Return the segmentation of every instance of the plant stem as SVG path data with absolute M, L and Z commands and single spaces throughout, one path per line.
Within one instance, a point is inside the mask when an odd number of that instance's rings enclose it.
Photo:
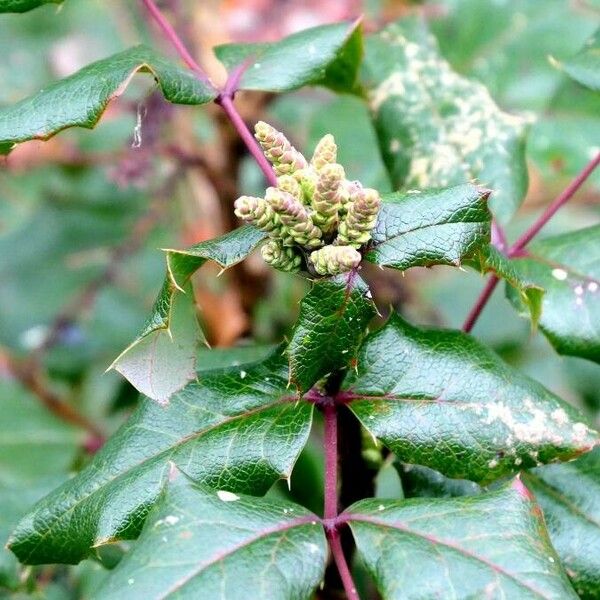
M 338 445 L 337 422 L 337 407 L 332 403 L 323 407 L 324 421 L 324 442 L 323 440 L 325 463 L 324 516 L 324 520 L 333 520 L 337 517 L 338 501 L 337 493 L 338 473 Z
M 332 554 L 340 575 L 345 592 L 347 596 L 348 600 L 360 600 L 349 568 L 347 563 L 345 557 L 341 543 L 339 533 L 337 529 L 327 530 L 327 537 Z
M 244 64 L 233 70 L 223 90 L 219 94 L 215 101 L 221 107 L 244 142 L 248 150 L 262 171 L 270 186 L 277 186 L 276 176 L 271 166 L 265 157 L 258 143 L 253 137 L 233 103 L 233 98 L 236 92 L 239 81 L 246 66 Z M 216 91 L 218 91 L 203 69 L 194 59 L 177 33 L 158 8 L 153 0 L 142 0 L 149 13 L 160 27 L 165 37 L 173 46 L 182 59 L 201 81 Z
M 517 240 L 511 247 L 506 250 L 506 254 L 509 258 L 519 255 L 527 245 L 540 231 L 564 204 L 568 202 L 581 187 L 600 163 L 600 153 L 599 151 L 557 198 L 548 206 L 540 216 Z M 499 281 L 498 276 L 492 275 L 485 286 L 468 315 L 461 329 L 466 332 L 470 332 L 475 324 L 491 296 Z

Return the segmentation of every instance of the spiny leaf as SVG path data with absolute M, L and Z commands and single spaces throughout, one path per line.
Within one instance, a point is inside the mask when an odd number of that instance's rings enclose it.
M 315 515 L 298 505 L 278 500 L 267 500 L 204 488 L 193 484 L 180 474 L 176 481 L 169 484 L 134 548 L 117 567 L 95 597 L 101 600 L 122 598 L 125 590 L 129 599 L 175 598 L 245 600 L 249 598 L 267 598 L 271 600 L 308 600 L 323 576 L 327 557 L 327 546 L 322 526 Z
M 188 70 L 167 61 L 148 47 L 138 46 L 91 64 L 72 75 L 54 83 L 38 93 L 15 104 L 0 109 L 0 152 L 8 152 L 18 143 L 33 139 L 47 139 L 64 129 L 75 126 L 93 128 L 97 123 L 111 100 L 121 95 L 137 72 L 150 72 L 156 80 L 164 96 L 168 101 L 179 104 L 204 104 L 216 98 L 216 92 Z
M 287 389 L 288 377 L 287 361 L 280 348 L 265 361 L 247 366 L 201 371 L 198 379 L 173 396 L 167 407 L 146 399 L 132 416 L 94 457 L 89 466 L 37 504 L 18 526 L 10 541 L 10 547 L 22 562 L 30 564 L 58 562 L 75 563 L 86 557 L 93 549 L 121 539 L 132 539 L 137 536 L 148 513 L 158 497 L 171 461 L 195 479 L 212 487 L 246 493 L 262 494 L 279 478 L 288 478 L 295 460 L 305 443 L 311 426 L 312 409 L 308 402 L 296 403 L 297 398 Z
M 333 278 L 316 281 L 308 295 L 302 301 L 298 320 L 296 324 L 287 350 L 290 362 L 290 380 L 300 391 L 306 391 L 322 377 L 329 373 L 348 366 L 355 360 L 359 345 L 369 322 L 375 314 L 376 310 L 367 285 L 354 271 Z
M 0 0 L 0 13 L 23 13 L 47 4 L 62 4 L 63 0 Z
M 209 259 L 213 260 L 225 269 L 242 261 L 266 235 L 251 226 L 244 226 L 213 240 L 205 241 L 184 250 L 166 250 L 167 264 L 167 276 L 149 317 L 138 337 L 121 354 L 111 366 L 125 376 L 139 391 L 160 402 L 166 402 L 173 393 L 180 389 L 195 376 L 197 343 L 203 336 L 196 319 L 193 291 L 189 282 L 190 276 Z
M 589 88 L 596 91 L 600 91 L 600 27 L 586 42 L 582 49 L 573 57 L 563 62 L 553 61 L 558 68 L 560 68 L 569 75 L 572 79 Z
M 342 386 L 351 408 L 367 429 L 393 451 L 401 461 L 431 467 L 450 477 L 485 483 L 520 469 L 559 460 L 571 459 L 600 443 L 600 436 L 587 425 L 583 416 L 542 386 L 504 363 L 499 357 L 468 335 L 457 331 L 415 328 L 393 314 L 385 327 L 367 337 L 359 353 L 357 374 L 350 374 Z
M 600 449 L 596 449 L 574 461 L 566 464 L 545 466 L 523 474 L 523 481 L 534 493 L 536 498 L 543 510 L 552 542 L 577 592 L 581 598 L 591 599 L 600 597 Z
M 435 41 L 421 20 L 411 18 L 398 21 L 367 40 L 362 81 L 368 92 L 369 102 L 379 137 L 383 156 L 395 187 L 405 189 L 423 189 L 443 187 L 475 179 L 495 191 L 490 204 L 494 213 L 503 222 L 508 221 L 521 203 L 527 188 L 527 172 L 524 153 L 525 119 L 501 112 L 483 85 L 459 76 L 440 55 Z
M 531 282 L 545 290 L 539 322 L 540 329 L 559 353 L 588 359 L 598 363 L 600 359 L 600 224 L 585 229 L 547 238 L 529 245 L 527 257 L 513 259 L 512 263 L 518 279 Z M 522 314 L 528 313 L 520 294 L 508 286 L 507 296 L 515 308 Z
M 400 194 L 396 193 L 384 196 L 376 227 L 372 234 L 372 245 L 365 259 L 376 264 L 402 270 L 417 266 L 430 266 L 438 264 L 460 265 L 462 261 L 472 256 L 489 242 L 491 217 L 486 202 L 490 191 L 468 184 L 440 190 Z
M 216 55 L 224 64 L 230 70 L 248 60 L 249 62 L 240 82 L 240 89 L 280 92 L 293 90 L 306 85 L 322 85 L 340 92 L 353 91 L 356 86 L 357 73 L 362 53 L 362 33 L 359 20 L 351 23 L 345 22 L 309 28 L 272 43 L 236 44 L 226 44 L 215 48 Z
M 539 508 L 519 479 L 496 491 L 476 496 L 446 499 L 414 499 L 401 502 L 388 500 L 362 500 L 350 507 L 343 515 L 352 530 L 360 554 L 385 600 L 404 600 L 451 597 L 462 600 L 473 598 L 556 599 L 578 599 L 550 542 Z

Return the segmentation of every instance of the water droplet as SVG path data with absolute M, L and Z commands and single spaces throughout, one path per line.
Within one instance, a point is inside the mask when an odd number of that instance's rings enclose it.
M 218 492 L 217 490 L 217 495 L 220 500 L 224 502 L 230 502 L 239 500 L 239 496 L 231 492 L 223 490 L 219 490 Z

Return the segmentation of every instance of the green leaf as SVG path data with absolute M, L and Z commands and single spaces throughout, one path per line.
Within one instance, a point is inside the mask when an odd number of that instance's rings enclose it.
M 407 600 L 427 598 L 513 598 L 518 600 L 541 598 L 577 599 L 548 537 L 540 511 L 527 489 L 517 480 L 495 492 L 469 497 L 446 499 L 415 499 L 402 502 L 386 500 L 362 500 L 350 507 L 344 514 L 356 540 L 359 553 L 376 583 L 378 589 L 386 600 Z
M 565 72 L 573 79 L 583 85 L 596 91 L 600 91 L 600 29 L 598 29 L 586 42 L 582 49 L 575 56 L 561 63 L 556 61 L 556 66 L 560 68 Z
M 600 359 L 600 225 L 548 238 L 528 245 L 528 256 L 511 260 L 519 279 L 532 282 L 545 290 L 539 322 L 540 329 L 559 353 L 588 359 L 598 363 Z M 527 313 L 521 298 L 512 288 L 507 288 L 507 296 L 519 313 Z
M 384 196 L 377 223 L 372 235 L 372 246 L 364 258 L 376 264 L 402 270 L 417 266 L 430 266 L 438 264 L 459 265 L 489 243 L 491 218 L 486 201 L 490 192 L 468 184 L 440 190 L 402 194 L 397 193 Z
M 289 478 L 294 463 L 305 443 L 311 427 L 312 407 L 308 402 L 297 403 L 298 398 L 287 389 L 288 377 L 287 361 L 280 349 L 261 363 L 200 372 L 198 381 L 189 384 L 172 398 L 166 407 L 146 399 L 132 416 L 95 456 L 90 465 L 43 500 L 23 519 L 13 534 L 10 544 L 12 550 L 22 562 L 33 564 L 55 562 L 75 563 L 86 557 L 92 549 L 123 539 L 133 539 L 138 535 L 147 514 L 157 499 L 171 461 L 200 482 L 215 488 L 245 493 L 263 494 L 278 478 Z
M 490 201 L 493 212 L 502 222 L 508 221 L 522 201 L 527 188 L 527 172 L 524 154 L 526 123 L 523 118 L 501 112 L 483 85 L 458 75 L 440 55 L 436 43 L 420 19 L 403 19 L 368 38 L 362 81 L 368 92 L 369 102 L 379 137 L 381 150 L 395 187 L 405 189 L 424 189 L 445 187 L 475 179 L 495 191 Z
M 0 387 L 0 407 L 3 415 L 0 421 L 0 542 L 3 546 L 10 532 L 28 508 L 41 497 L 64 480 L 75 459 L 79 445 L 83 440 L 82 433 L 49 413 L 38 400 L 13 382 L 2 380 Z M 18 582 L 16 559 L 3 547 L 0 551 L 0 586 L 14 587 Z
M 63 0 L 0 0 L 0 13 L 21 13 L 26 12 L 43 5 L 48 4 L 62 4 Z
M 395 461 L 394 465 L 397 470 L 400 477 L 404 494 L 406 498 L 420 497 L 433 497 L 438 498 L 457 497 L 480 494 L 483 488 L 471 481 L 463 479 L 454 479 L 446 477 L 437 471 L 420 465 L 404 464 Z
M 377 312 L 367 285 L 354 271 L 331 278 L 316 281 L 308 294 L 302 301 L 299 315 L 287 350 L 290 363 L 290 381 L 301 391 L 306 391 L 326 374 L 349 366 L 355 361 L 358 348 L 369 322 Z
M 367 429 L 393 451 L 401 461 L 431 467 L 450 477 L 467 479 L 484 484 L 509 473 L 548 462 L 573 458 L 600 443 L 600 435 L 588 427 L 578 411 L 532 380 L 506 364 L 495 354 L 470 336 L 458 331 L 415 328 L 394 314 L 383 328 L 367 337 L 359 353 L 357 373 L 349 375 L 343 389 L 353 411 Z
M 146 46 L 138 46 L 89 65 L 72 75 L 54 83 L 40 92 L 13 105 L 0 109 L 0 151 L 6 153 L 18 143 L 33 139 L 46 140 L 62 130 L 76 126 L 91 129 L 96 125 L 111 100 L 121 95 L 137 72 L 149 72 L 156 80 L 166 100 L 179 104 L 204 104 L 216 98 L 216 92 L 188 70 L 170 63 Z
M 339 92 L 355 90 L 359 64 L 362 56 L 362 31 L 359 21 L 318 26 L 298 32 L 273 43 L 229 44 L 216 47 L 214 52 L 229 70 L 249 61 L 240 81 L 239 89 L 281 92 L 293 90 L 306 85 L 322 85 Z
M 95 597 L 101 600 L 122 598 L 125 590 L 129 599 L 181 598 L 228 599 L 267 598 L 271 600 L 308 600 L 323 577 L 327 556 L 327 545 L 322 527 L 317 517 L 299 505 L 287 502 L 262 499 L 203 488 L 193 484 L 180 474 L 176 481 L 169 484 L 134 548 L 121 562 Z
M 600 449 L 597 449 L 572 462 L 559 465 L 551 465 L 532 470 L 523 474 L 523 480 L 534 493 L 543 511 L 553 545 L 559 555 L 576 590 L 580 597 L 592 599 L 600 597 Z
M 167 276 L 150 315 L 138 336 L 117 358 L 110 367 L 120 372 L 142 393 L 160 402 L 167 402 L 170 396 L 195 377 L 196 365 L 196 349 L 198 342 L 203 336 L 196 319 L 194 297 L 189 279 L 208 259 L 213 260 L 225 270 L 243 260 L 264 238 L 265 234 L 250 226 L 244 226 L 217 238 L 202 242 L 184 250 L 166 249 Z

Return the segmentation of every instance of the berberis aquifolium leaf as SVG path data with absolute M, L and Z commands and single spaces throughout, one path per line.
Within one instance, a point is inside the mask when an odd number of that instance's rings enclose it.
M 586 42 L 581 50 L 574 56 L 562 62 L 554 61 L 557 67 L 561 68 L 568 75 L 577 82 L 595 91 L 600 91 L 600 27 Z
M 170 396 L 195 377 L 196 351 L 198 342 L 203 336 L 196 318 L 194 297 L 189 278 L 208 260 L 212 260 L 225 269 L 240 262 L 258 245 L 266 235 L 251 226 L 244 226 L 213 240 L 202 242 L 184 250 L 166 249 L 167 274 L 164 284 L 155 302 L 152 312 L 137 338 L 117 358 L 111 366 L 129 380 L 134 387 L 149 397 L 160 402 L 167 402 Z
M 121 599 L 125 590 L 131 600 L 146 600 L 170 598 L 246 600 L 262 598 L 272 600 L 308 600 L 323 577 L 327 558 L 327 545 L 320 519 L 301 506 L 284 501 L 244 496 L 221 490 L 215 491 L 193 484 L 179 473 L 174 481 L 169 483 L 134 548 L 119 564 L 96 595 L 97 600 Z
M 600 359 L 600 224 L 588 228 L 543 239 L 528 245 L 526 256 L 513 258 L 511 262 L 518 277 L 523 280 L 532 282 L 545 290 L 539 324 L 540 329 L 559 353 L 588 359 L 598 363 Z M 508 286 L 507 295 L 514 307 L 522 313 L 526 313 L 521 296 Z
M 376 264 L 402 270 L 418 266 L 429 266 L 440 264 L 459 266 L 461 262 L 474 256 L 490 242 L 491 216 L 487 206 L 489 191 L 470 184 L 466 184 L 444 189 L 425 192 L 396 193 L 383 196 L 376 227 L 372 233 L 372 244 L 364 259 Z
M 600 598 L 600 447 L 571 462 L 559 465 L 549 465 L 523 473 L 523 481 L 534 494 L 543 511 L 552 542 L 579 596 L 586 599 Z
M 440 55 L 435 40 L 420 19 L 404 18 L 367 39 L 362 81 L 366 89 L 383 156 L 395 188 L 422 190 L 449 186 L 475 179 L 494 190 L 490 208 L 501 222 L 508 221 L 523 200 L 527 187 L 527 173 L 524 151 L 526 122 L 523 118 L 502 112 L 483 85 L 458 75 Z
M 240 81 L 240 89 L 280 92 L 290 91 L 306 85 L 321 85 L 339 92 L 350 92 L 355 89 L 359 65 L 362 57 L 362 31 L 359 21 L 338 23 L 306 29 L 273 43 L 227 44 L 215 48 L 215 53 L 221 62 L 230 70 L 249 61 Z
M 290 362 L 290 382 L 302 392 L 307 390 L 326 374 L 347 367 L 355 361 L 358 348 L 369 322 L 376 315 L 376 309 L 366 284 L 354 271 L 331 278 L 316 281 L 311 290 L 302 301 L 299 315 L 287 351 Z
M 17 143 L 33 139 L 46 140 L 62 130 L 73 126 L 92 128 L 96 125 L 110 101 L 124 92 L 132 77 L 138 72 L 149 72 L 156 80 L 166 100 L 172 103 L 194 105 L 208 103 L 216 97 L 216 91 L 196 77 L 191 71 L 169 62 L 148 47 L 137 46 L 91 64 L 70 76 L 54 83 L 38 93 L 15 104 L 0 109 L 0 152 L 8 153 Z
M 494 492 L 469 497 L 442 499 L 415 499 L 400 501 L 372 499 L 359 501 L 341 515 L 349 525 L 356 540 L 359 553 L 385 600 L 415 600 L 425 598 L 454 598 L 464 600 L 471 598 L 550 599 L 574 599 L 578 598 L 560 564 L 560 560 L 550 542 L 540 510 L 523 484 L 517 479 Z
M 484 484 L 512 472 L 554 461 L 572 459 L 600 443 L 600 435 L 589 427 L 580 413 L 539 384 L 503 362 L 498 356 L 470 336 L 458 331 L 416 328 L 394 314 L 383 328 L 367 337 L 359 353 L 357 371 L 348 375 L 341 390 L 350 407 L 368 430 L 394 452 L 401 461 L 431 467 L 450 477 L 467 479 Z
M 136 411 L 79 474 L 38 503 L 20 523 L 9 541 L 10 549 L 25 563 L 76 563 L 90 554 L 94 549 L 117 540 L 136 538 L 149 511 L 157 500 L 171 461 L 197 481 L 218 489 L 262 495 L 277 479 L 290 477 L 292 468 L 309 434 L 312 418 L 312 405 L 299 399 L 288 387 L 288 363 L 279 347 L 270 357 L 259 363 L 199 372 L 198 379 L 173 396 L 166 407 L 145 399 Z
M 23 13 L 34 9 L 35 8 L 48 4 L 56 4 L 54 5 L 62 4 L 63 0 L 0 0 L 0 13 Z

